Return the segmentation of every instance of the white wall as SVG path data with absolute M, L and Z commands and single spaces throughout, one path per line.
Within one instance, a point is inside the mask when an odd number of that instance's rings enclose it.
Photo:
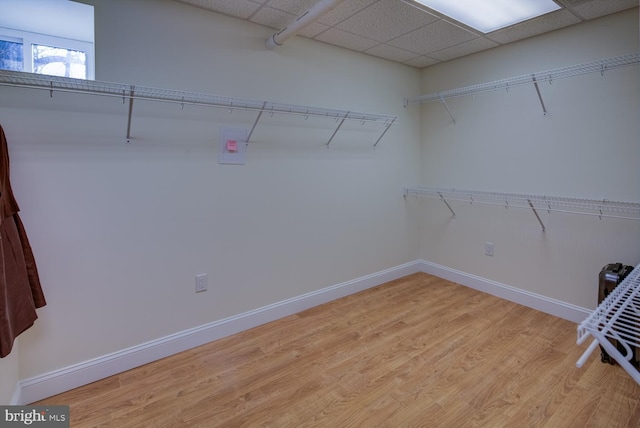
M 313 120 L 265 117 L 257 128 L 244 166 L 218 165 L 215 147 L 220 125 L 251 125 L 256 114 L 141 103 L 134 104 L 131 145 L 124 144 L 127 106 L 121 100 L 18 89 L 0 87 L 0 119 L 10 143 L 12 182 L 38 263 L 48 302 L 35 326 L 20 337 L 19 351 L 0 361 L 0 402 L 11 400 L 15 379 L 28 379 L 149 341 L 419 259 L 584 307 L 595 306 L 595 277 L 602 264 L 616 260 L 634 264 L 640 261 L 640 224 L 545 213 L 545 234 L 530 212 L 459 204 L 455 220 L 439 201 L 403 199 L 401 191 L 406 184 L 638 201 L 640 197 L 637 67 L 560 81 L 541 87 L 550 115 L 543 116 L 533 88 L 526 87 L 449 102 L 458 122 L 454 126 L 440 104 L 403 108 L 401 98 L 638 51 L 637 10 L 559 31 L 420 71 L 296 37 L 275 51 L 266 51 L 263 43 L 273 31 L 167 0 L 114 0 L 95 3 L 97 79 L 101 80 L 400 116 L 400 125 L 392 127 L 375 151 L 369 147 L 378 131 L 349 125 L 328 150 L 323 145 L 336 124 Z M 208 272 L 211 288 L 204 294 L 194 294 L 194 274 Z M 484 241 L 495 242 L 495 257 L 482 255 Z
M 15 404 L 13 402 L 19 379 L 19 337 L 14 341 L 14 346 L 11 353 L 0 361 L 0 403 L 5 404 Z
M 272 52 L 263 45 L 273 31 L 169 0 L 95 1 L 96 79 L 100 80 L 399 116 L 399 125 L 393 126 L 374 151 L 371 147 L 382 128 L 346 125 L 328 150 L 324 145 L 337 124 L 332 120 L 270 118 L 266 114 L 256 130 L 244 166 L 218 165 L 216 147 L 220 125 L 250 126 L 257 114 L 238 111 L 228 112 L 172 105 L 135 103 L 132 127 L 133 143 L 125 144 L 127 106 L 121 100 L 87 96 L 10 88 L 0 88 L 0 119 L 9 141 L 13 186 L 36 257 L 48 305 L 39 311 L 40 320 L 20 338 L 19 379 L 26 379 L 188 329 L 416 260 L 420 245 L 402 199 L 402 186 L 419 180 L 419 112 L 403 109 L 402 95 L 419 92 L 419 70 L 299 38 Z M 194 293 L 194 275 L 209 273 L 209 292 Z
M 0 0 L 0 27 L 55 36 L 64 38 L 84 41 L 94 43 L 94 29 L 93 8 L 75 1 L 63 0 Z M 73 21 L 73 25 L 68 24 Z
M 640 140 L 638 66 L 608 71 L 603 77 L 598 73 L 541 84 L 540 89 L 549 114 L 544 116 L 533 85 L 448 100 L 448 105 L 458 122 L 454 125 L 441 103 L 422 104 L 422 186 L 631 201 L 640 202 Z M 618 261 L 634 265 L 640 262 L 640 222 L 585 217 L 554 213 L 541 213 L 547 229 L 544 233 L 531 211 L 454 203 L 457 218 L 451 219 L 447 207 L 438 200 L 419 201 L 409 201 L 412 210 L 420 212 L 422 232 L 421 258 L 430 262 L 585 308 L 596 307 L 597 274 L 604 264 Z M 422 75 L 423 94 L 638 52 L 638 13 L 635 9 L 425 69 Z M 495 256 L 484 256 L 484 242 L 495 243 Z

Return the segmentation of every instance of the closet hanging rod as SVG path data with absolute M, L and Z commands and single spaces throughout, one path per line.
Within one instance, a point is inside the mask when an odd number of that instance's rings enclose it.
M 31 73 L 0 70 L 0 85 L 6 86 L 46 90 L 53 92 L 65 92 L 113 97 L 128 99 L 174 103 L 182 106 L 187 105 L 207 106 L 217 108 L 259 111 L 271 113 L 317 117 L 364 122 L 380 123 L 386 125 L 391 122 L 398 124 L 395 116 L 365 113 L 266 101 L 237 98 L 201 93 L 181 91 L 123 84 L 43 75 Z
M 544 71 L 483 83 L 443 91 L 415 97 L 405 98 L 405 107 L 410 104 L 419 104 L 442 100 L 457 97 L 498 90 L 507 90 L 511 87 L 527 84 L 532 84 L 542 82 L 547 82 L 551 83 L 557 79 L 565 78 L 598 72 L 602 74 L 609 70 L 640 63 L 640 53 L 634 53 L 616 57 Z
M 439 199 L 446 203 L 451 201 L 503 206 L 507 208 L 523 208 L 533 211 L 544 230 L 544 226 L 537 212 L 555 212 L 584 215 L 632 220 L 640 220 L 640 203 L 590 199 L 548 196 L 466 190 L 430 188 L 420 187 L 406 187 L 404 191 L 404 196 L 426 197 Z

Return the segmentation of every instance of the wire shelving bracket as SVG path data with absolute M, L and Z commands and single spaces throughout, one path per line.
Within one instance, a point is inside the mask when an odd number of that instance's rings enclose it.
M 257 111 L 257 116 L 249 134 L 250 139 L 264 111 L 273 114 L 300 115 L 306 117 L 319 117 L 339 120 L 340 124 L 329 139 L 328 146 L 344 121 L 357 121 L 363 123 L 377 123 L 383 125 L 383 132 L 374 143 L 374 148 L 392 124 L 396 123 L 397 116 L 366 113 L 257 100 L 228 97 L 203 93 L 189 92 L 132 85 L 43 75 L 31 73 L 0 70 L 0 86 L 6 86 L 47 90 L 53 96 L 54 91 L 122 98 L 123 104 L 128 98 L 129 102 L 126 136 L 128 143 L 131 139 L 131 126 L 134 100 L 152 101 L 179 104 L 182 109 L 186 105 L 204 106 L 218 108 Z
M 610 293 L 598 306 L 577 328 L 577 344 L 582 344 L 591 335 L 594 339 L 576 363 L 577 368 L 582 367 L 590 355 L 600 343 L 610 356 L 640 385 L 640 371 L 631 364 L 630 360 L 640 347 L 640 264 L 623 280 Z M 619 346 L 615 346 L 609 339 L 615 340 Z
M 503 206 L 507 208 L 522 208 L 531 210 L 544 232 L 546 230 L 545 226 L 539 214 L 542 211 L 596 216 L 602 219 L 603 217 L 636 220 L 640 220 L 640 203 L 612 201 L 605 199 L 600 200 L 550 196 L 465 190 L 418 187 L 405 187 L 404 196 L 435 198 L 441 200 L 451 212 L 454 219 L 456 215 L 451 205 L 451 201 Z

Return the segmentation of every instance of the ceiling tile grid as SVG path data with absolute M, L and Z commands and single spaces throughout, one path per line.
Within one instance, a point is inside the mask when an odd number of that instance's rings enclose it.
M 424 68 L 438 63 L 441 62 L 437 60 L 430 57 L 424 56 L 419 56 L 405 62 L 403 63 L 417 68 Z
M 477 38 L 478 36 L 467 30 L 456 25 L 452 24 L 442 19 L 389 41 L 390 45 L 425 55 Z
M 363 52 L 365 53 L 387 59 L 397 62 L 405 62 L 410 60 L 416 58 L 416 54 L 413 52 L 406 51 L 395 47 L 384 44 L 379 45 Z
M 400 1 L 378 1 L 349 18 L 343 21 L 336 26 L 337 28 L 369 38 L 381 42 L 386 42 L 400 36 L 440 19 L 428 13 L 417 13 L 415 8 Z
M 212 10 L 217 12 L 223 14 L 243 19 L 247 19 L 261 7 L 260 4 L 253 1 L 245 0 L 234 0 L 233 2 L 214 0 L 189 0 L 183 2 L 206 9 Z
M 362 52 L 380 44 L 379 42 L 351 33 L 335 28 L 331 28 L 316 37 L 314 39 L 327 43 L 340 46 L 357 51 Z
M 430 57 L 438 61 L 445 61 L 475 53 L 488 49 L 499 46 L 499 44 L 486 38 L 480 37 L 437 51 L 428 53 Z
M 296 14 L 291 14 L 287 12 L 268 7 L 262 7 L 248 19 L 255 23 L 274 28 L 274 29 L 285 28 L 292 21 L 296 18 Z
M 487 38 L 501 44 L 505 44 L 542 34 L 548 32 L 581 22 L 582 21 L 568 10 L 558 10 L 558 11 L 512 26 L 490 33 Z
M 336 6 L 335 8 L 319 18 L 318 22 L 322 23 L 329 26 L 334 26 L 360 12 L 369 6 L 377 2 L 379 0 L 346 0 Z
M 344 0 L 334 8 L 300 31 L 297 35 L 419 68 L 425 67 L 499 46 L 628 9 L 638 7 L 638 0 L 555 0 L 562 8 L 557 11 L 491 33 L 485 34 L 442 16 L 438 12 L 410 4 L 412 0 Z M 272 28 L 275 32 L 284 28 L 316 4 L 317 0 L 175 0 L 181 2 Z
M 563 0 L 562 3 L 564 3 L 576 14 L 580 17 L 586 20 L 593 19 L 613 13 L 619 12 L 631 8 L 638 7 L 639 3 L 638 0 L 615 0 L 579 1 L 574 1 L 575 5 L 574 7 L 566 3 L 571 3 L 571 0 Z

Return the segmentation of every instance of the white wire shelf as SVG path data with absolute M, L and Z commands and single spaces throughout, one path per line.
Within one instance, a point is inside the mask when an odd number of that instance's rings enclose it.
M 425 103 L 463 96 L 498 90 L 509 90 L 509 88 L 526 84 L 535 84 L 539 82 L 547 82 L 552 83 L 554 80 L 598 72 L 602 74 L 610 70 L 626 66 L 637 64 L 640 62 L 640 53 L 629 54 L 597 61 L 537 72 L 529 74 L 483 83 L 443 91 L 405 99 L 405 105 L 414 104 Z
M 544 231 L 545 227 L 539 215 L 543 211 L 596 216 L 600 218 L 604 217 L 636 220 L 640 220 L 640 203 L 612 201 L 604 199 L 600 200 L 550 196 L 465 190 L 418 187 L 405 187 L 404 196 L 426 197 L 440 199 L 447 207 L 455 218 L 455 213 L 450 202 L 454 201 L 475 204 L 483 204 L 504 206 L 506 208 L 524 208 L 532 211 Z
M 582 367 L 590 355 L 599 344 L 606 350 L 610 357 L 614 358 L 636 382 L 640 385 L 640 371 L 632 365 L 630 361 L 634 354 L 633 349 L 636 353 L 640 348 L 640 264 L 622 282 L 617 285 L 599 305 L 577 328 L 577 343 L 582 344 L 591 335 L 594 339 L 587 349 L 576 363 L 577 367 Z M 613 339 L 619 344 L 621 349 L 608 340 Z
M 513 77 L 495 81 L 472 85 L 405 99 L 404 105 L 425 103 L 438 101 L 442 103 L 454 124 L 456 123 L 456 119 L 446 102 L 446 99 L 498 90 L 509 90 L 509 88 L 527 84 L 533 84 L 544 115 L 548 114 L 538 82 L 547 82 L 552 83 L 554 80 L 598 72 L 603 76 L 606 71 L 640 63 L 640 53 L 633 53 L 612 58 L 570 66 Z
M 374 148 L 392 124 L 397 124 L 397 116 L 366 113 L 257 100 L 221 96 L 203 93 L 189 92 L 132 85 L 43 75 L 30 73 L 0 70 L 0 85 L 33 89 L 48 90 L 52 97 L 54 92 L 65 92 L 112 97 L 120 97 L 124 100 L 129 100 L 129 113 L 127 131 L 127 140 L 130 140 L 130 132 L 133 101 L 138 100 L 153 101 L 186 105 L 193 105 L 219 108 L 257 111 L 258 115 L 249 135 L 249 139 L 263 112 L 275 114 L 300 115 L 306 117 L 321 117 L 333 119 L 339 124 L 329 141 L 327 146 L 345 121 L 357 121 L 363 123 L 377 123 L 383 126 L 382 133 L 374 144 Z

